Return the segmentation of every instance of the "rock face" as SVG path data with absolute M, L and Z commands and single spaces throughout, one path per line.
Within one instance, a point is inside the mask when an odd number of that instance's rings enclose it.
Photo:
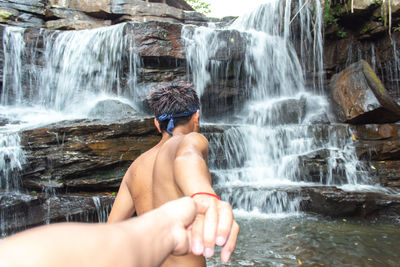
M 59 0 L 51 0 L 47 1 L 41 0 L 30 1 L 22 0 L 2 0 L 0 3 L 0 22 L 23 27 L 43 28 L 69 30 L 78 30 L 102 27 L 126 21 L 146 22 L 155 20 L 181 23 L 186 21 L 200 24 L 205 23 L 209 20 L 204 16 L 195 12 L 184 0 L 153 1 L 131 0 L 88 0 L 84 1 L 72 0 L 63 1 Z
M 304 210 L 333 217 L 353 216 L 370 217 L 381 215 L 387 215 L 396 217 L 400 209 L 400 197 L 396 196 L 389 196 L 385 193 L 359 192 L 347 192 L 334 187 L 318 188 L 314 188 L 306 188 L 303 192 L 307 199 L 302 202 Z
M 362 59 L 367 61 L 378 75 L 385 87 L 396 101 L 400 100 L 398 77 L 399 76 L 398 61 L 400 38 L 400 33 L 397 28 L 400 20 L 400 1 L 368 1 L 325 1 L 324 21 L 325 25 L 324 60 L 325 69 L 328 80 L 334 74 L 344 69 L 350 65 Z
M 379 181 L 381 185 L 396 188 L 400 188 L 400 124 L 385 124 L 377 125 L 371 124 L 369 125 L 364 125 L 354 126 L 353 130 L 355 138 L 355 147 L 358 158 L 367 162 L 366 165 L 371 176 L 376 177 Z
M 158 142 L 160 138 L 151 118 L 138 118 L 106 123 L 99 121 L 82 120 L 73 122 L 62 122 L 37 129 L 22 131 L 21 136 L 22 144 L 26 153 L 26 164 L 23 168 L 22 177 L 22 182 L 25 188 L 33 190 L 55 189 L 59 191 L 77 191 L 85 189 L 90 191 L 117 190 L 122 177 L 133 160 Z
M 388 123 L 400 120 L 400 106 L 393 100 L 367 62 L 362 61 L 353 64 L 332 78 L 331 83 L 332 97 L 334 101 L 336 113 L 338 118 L 341 122 L 346 122 L 354 124 L 377 123 Z
M 47 223 L 67 221 L 105 222 L 106 217 L 110 210 L 114 200 L 114 196 L 86 194 L 68 194 L 49 197 L 46 194 L 33 192 L 32 194 L 10 194 L 0 193 L 0 236 L 6 236 L 19 231 Z
M 397 218 L 400 211 L 400 197 L 397 195 L 389 195 L 385 193 L 371 192 L 358 192 L 346 191 L 333 186 L 317 187 L 319 186 L 303 186 L 299 188 L 277 188 L 271 191 L 267 188 L 236 187 L 232 189 L 228 189 L 216 186 L 216 190 L 217 194 L 223 196 L 228 196 L 230 202 L 234 208 L 241 204 L 236 201 L 230 196 L 239 196 L 240 202 L 248 203 L 250 207 L 252 204 L 252 199 L 265 199 L 265 205 L 260 210 L 262 213 L 264 207 L 268 210 L 268 202 L 273 202 L 274 196 L 281 194 L 285 195 L 289 200 L 297 200 L 300 211 L 315 213 L 333 217 L 364 217 L 362 218 L 381 216 L 385 216 Z

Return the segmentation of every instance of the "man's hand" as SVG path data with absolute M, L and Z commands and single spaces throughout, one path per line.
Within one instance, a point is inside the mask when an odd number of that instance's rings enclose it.
M 232 209 L 229 203 L 217 199 L 211 196 L 203 195 L 196 195 L 193 199 L 195 200 L 198 214 L 195 219 L 192 225 L 191 236 L 191 249 L 193 254 L 198 255 L 202 255 L 206 257 L 213 257 L 215 245 L 222 246 L 221 255 L 221 259 L 224 263 L 228 262 L 236 245 L 237 236 L 239 232 L 239 226 L 233 219 Z

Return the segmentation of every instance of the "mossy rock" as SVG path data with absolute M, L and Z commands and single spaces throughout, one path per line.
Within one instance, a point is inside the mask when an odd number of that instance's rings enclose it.
M 17 17 L 19 14 L 20 13 L 16 10 L 7 8 L 0 8 L 0 19 L 5 21 L 11 17 Z

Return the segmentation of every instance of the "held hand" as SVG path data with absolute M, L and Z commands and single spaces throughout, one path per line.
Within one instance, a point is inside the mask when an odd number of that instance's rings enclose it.
M 192 198 L 195 200 L 198 214 L 195 219 L 192 225 L 191 238 L 191 245 L 192 253 L 196 255 L 202 255 L 206 257 L 213 257 L 215 245 L 222 246 L 221 255 L 221 259 L 224 263 L 228 262 L 236 245 L 237 236 L 239 232 L 239 226 L 233 219 L 232 209 L 229 203 L 219 200 L 214 197 L 207 195 L 197 195 Z

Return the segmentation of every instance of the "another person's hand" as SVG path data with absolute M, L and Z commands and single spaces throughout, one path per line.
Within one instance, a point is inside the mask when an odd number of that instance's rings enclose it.
M 237 238 L 239 231 L 239 225 L 234 221 L 232 209 L 229 203 L 217 199 L 206 195 L 196 195 L 193 199 L 195 200 L 197 208 L 197 215 L 195 220 L 192 225 L 191 234 L 191 250 L 194 255 L 203 255 L 206 257 L 213 257 L 215 245 L 222 246 L 221 255 L 221 259 L 224 263 L 228 262 L 235 248 Z

